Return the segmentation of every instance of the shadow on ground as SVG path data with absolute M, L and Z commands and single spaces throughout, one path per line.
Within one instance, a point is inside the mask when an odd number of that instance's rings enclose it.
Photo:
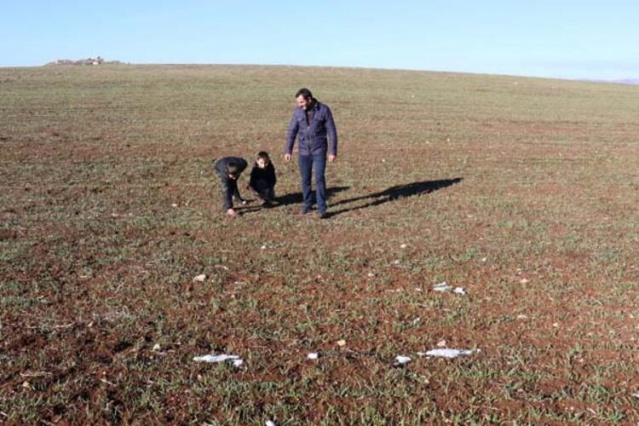
M 287 194 L 276 198 L 276 203 L 277 203 L 275 207 L 279 206 L 283 206 L 291 204 L 301 204 L 303 200 L 302 193 L 298 191 L 297 193 Z M 337 187 L 326 188 L 326 198 L 329 199 L 334 195 L 340 192 L 342 192 L 351 188 L 347 186 L 337 186 Z M 313 202 L 315 202 L 314 198 L 314 192 L 313 195 Z
M 382 191 L 366 195 L 343 200 L 331 205 L 330 207 L 335 207 L 362 200 L 373 200 L 366 204 L 350 208 L 346 208 L 330 211 L 330 216 L 333 216 L 351 211 L 377 206 L 404 197 L 409 197 L 417 195 L 430 193 L 453 185 L 460 182 L 464 179 L 458 176 L 457 178 L 425 181 L 393 186 Z

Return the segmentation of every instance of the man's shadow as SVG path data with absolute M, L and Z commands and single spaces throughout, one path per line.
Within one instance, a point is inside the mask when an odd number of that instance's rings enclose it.
M 417 195 L 430 193 L 456 184 L 464 180 L 460 176 L 456 178 L 415 182 L 407 184 L 394 186 L 379 192 L 343 200 L 331 205 L 333 207 L 366 199 L 373 200 L 363 205 L 350 208 L 345 208 L 328 213 L 332 216 L 347 212 L 376 206 L 405 197 L 409 197 Z
M 276 203 L 273 207 L 283 206 L 293 204 L 299 204 L 303 202 L 303 197 L 301 192 L 297 192 L 280 196 L 275 198 Z M 346 186 L 339 186 L 335 187 L 326 188 L 326 200 L 330 199 L 333 195 L 350 189 L 350 187 Z M 315 194 L 313 189 L 312 198 L 313 196 L 313 202 L 315 202 Z

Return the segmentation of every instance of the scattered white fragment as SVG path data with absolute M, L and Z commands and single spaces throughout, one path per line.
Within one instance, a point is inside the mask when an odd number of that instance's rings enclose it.
M 521 314 L 517 316 L 517 319 L 520 320 L 527 320 L 528 318 L 528 316 L 523 314 Z
M 271 420 L 267 420 L 269 421 L 266 421 L 266 426 L 276 426 L 276 423 Z
M 235 355 L 222 354 L 218 355 L 213 355 L 209 354 L 209 355 L 194 357 L 193 361 L 199 362 L 218 363 L 229 361 L 233 361 L 233 365 L 237 367 L 241 366 L 243 364 L 243 360 L 239 356 Z
M 307 356 L 308 359 L 314 360 L 318 359 L 319 355 L 318 353 L 309 353 Z
M 198 275 L 193 278 L 193 282 L 204 282 L 206 279 L 206 274 L 201 274 L 199 275 Z
M 460 287 L 456 287 L 453 291 L 453 293 L 461 295 L 466 295 L 467 293 L 464 289 Z
M 452 290 L 455 294 L 463 295 L 467 295 L 467 293 L 465 289 L 461 287 L 456 287 L 454 288 L 451 286 L 446 282 L 443 282 L 436 284 L 433 286 L 433 290 L 439 292 L 447 292 Z
M 465 356 L 473 354 L 473 350 L 462 350 L 456 349 L 442 348 L 440 349 L 435 349 L 425 352 L 418 352 L 418 356 L 429 356 L 451 358 L 455 358 L 461 356 Z
M 160 351 L 161 347 L 160 344 L 155 344 L 152 349 L 155 353 L 156 352 Z
M 520 280 L 520 284 L 526 284 L 530 281 L 528 279 L 524 278 Z
M 178 207 L 178 204 L 177 203 L 173 203 L 172 206 L 173 207 Z
M 407 247 L 407 244 L 401 244 L 400 247 L 401 248 L 403 249 Z
M 345 346 L 346 345 L 346 341 L 344 340 L 339 340 L 338 342 L 337 340 L 337 345 L 341 347 Z
M 406 356 L 398 355 L 395 359 L 396 364 L 401 365 L 406 364 L 411 361 L 411 358 Z
M 263 250 L 267 249 L 267 245 L 262 245 L 261 248 L 261 250 Z
M 634 393 L 630 395 L 636 398 L 639 398 L 639 392 L 634 392 L 636 393 Z
M 367 276 L 369 277 L 373 277 L 376 275 L 372 272 L 368 272 Z
M 482 262 L 486 262 L 487 260 L 487 258 L 485 257 L 481 259 Z
M 421 317 L 416 317 L 418 318 L 415 318 L 412 322 L 413 325 L 417 325 L 421 320 Z
M 442 283 L 435 284 L 433 288 L 434 291 L 444 292 L 449 290 L 453 288 L 446 283 L 448 282 L 440 282 Z
M 447 343 L 446 340 L 443 340 L 439 341 L 436 345 L 437 347 L 442 348 L 446 347 Z

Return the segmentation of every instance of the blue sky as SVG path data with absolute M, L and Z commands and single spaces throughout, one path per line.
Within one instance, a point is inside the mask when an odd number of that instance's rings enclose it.
M 606 80 L 639 78 L 639 1 L 635 0 L 367 0 L 292 1 L 288 0 L 111 0 L 107 1 L 53 0 L 5 0 L 0 15 L 0 67 L 38 66 L 57 59 L 82 59 L 95 56 L 131 63 L 246 64 L 273 64 L 404 69 Z

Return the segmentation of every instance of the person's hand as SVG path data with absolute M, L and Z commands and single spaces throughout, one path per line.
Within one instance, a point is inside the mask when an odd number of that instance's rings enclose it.
M 288 154 L 288 153 L 284 155 L 284 158 L 285 162 L 290 162 L 291 158 L 291 154 Z
M 335 160 L 336 156 L 337 155 L 330 154 L 328 157 L 328 161 L 331 162 L 333 162 Z
M 237 216 L 237 212 L 232 208 L 228 209 L 226 213 L 230 216 L 233 217 Z

